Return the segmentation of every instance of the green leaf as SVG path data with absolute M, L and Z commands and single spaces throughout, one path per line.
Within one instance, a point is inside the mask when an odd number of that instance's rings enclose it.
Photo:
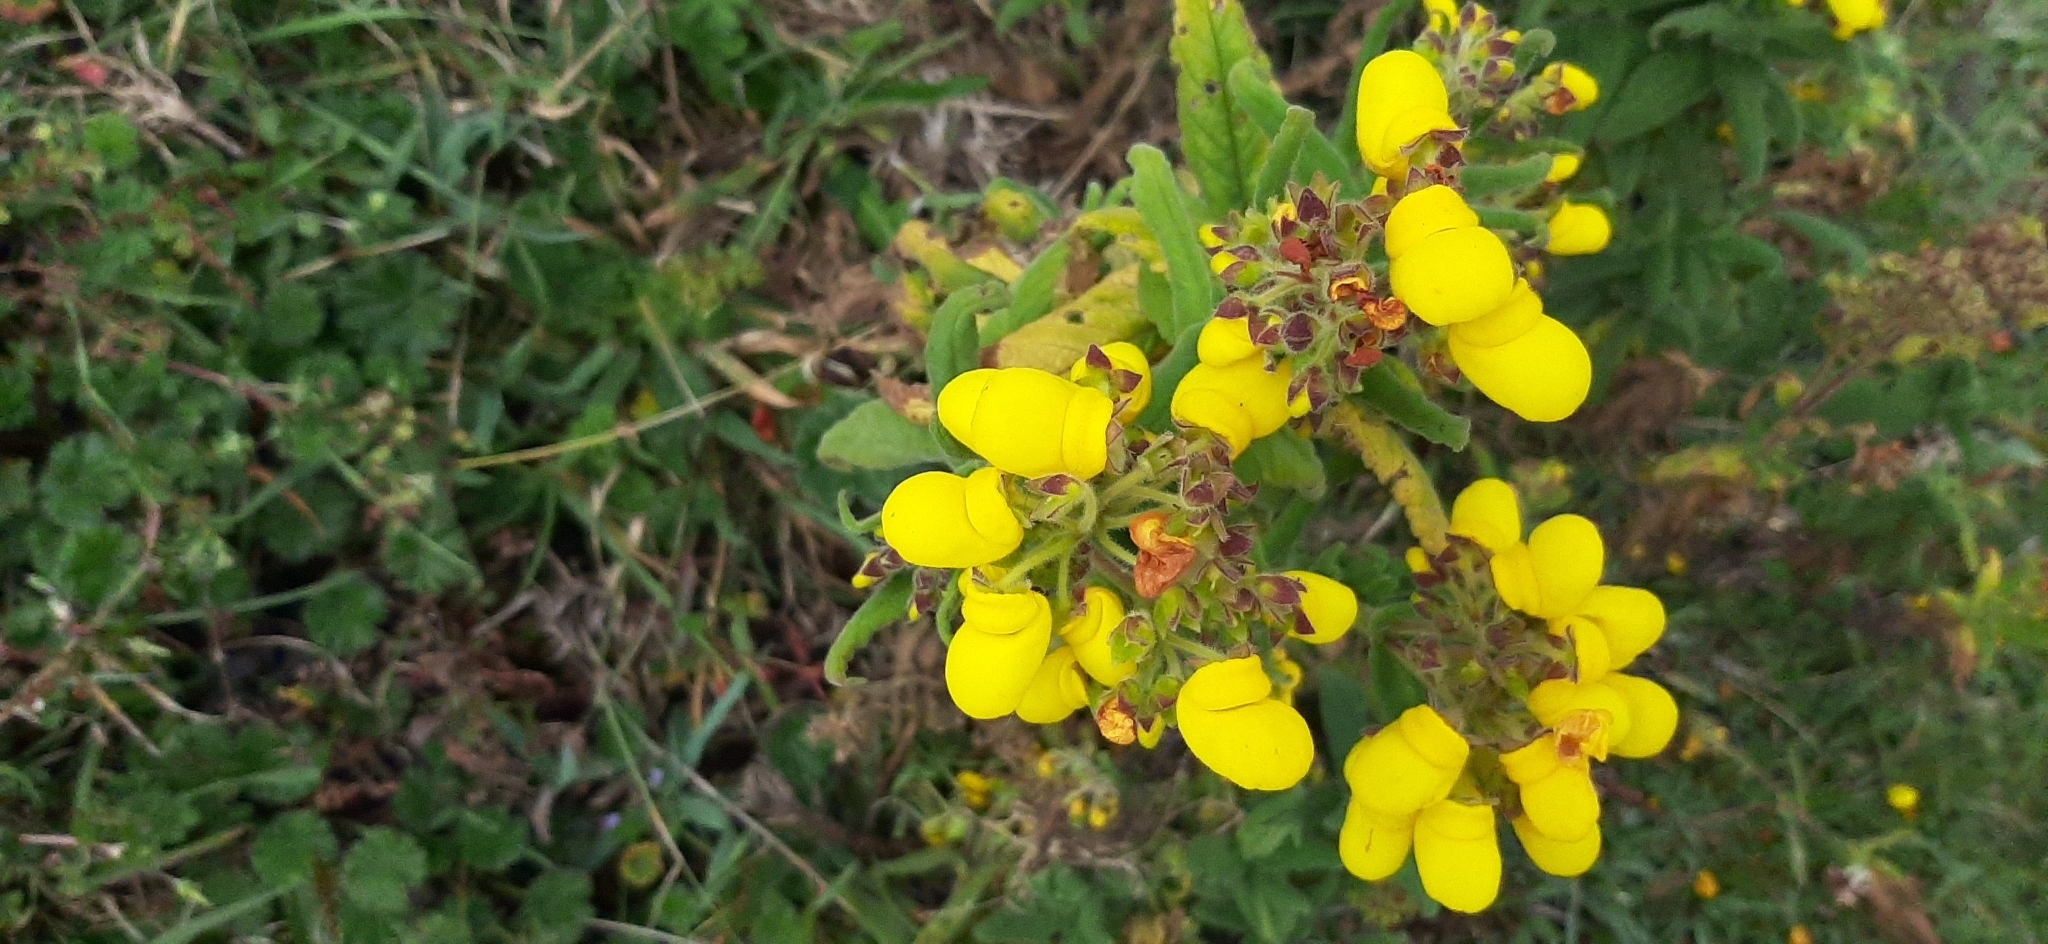
M 1481 220 L 1481 225 L 1491 229 L 1499 229 L 1510 230 L 1526 236 L 1534 236 L 1543 233 L 1546 225 L 1543 219 L 1530 212 L 1489 205 L 1481 205 L 1473 208 Z
M 1288 115 L 1290 107 L 1266 70 L 1251 62 L 1243 62 L 1232 68 L 1227 81 L 1236 103 L 1261 130 L 1269 135 L 1278 134 Z M 1329 180 L 1342 183 L 1355 181 L 1358 162 L 1355 157 L 1347 157 L 1322 132 L 1311 125 L 1304 133 L 1302 148 L 1296 161 L 1297 179 L 1305 179 L 1319 173 Z
M 369 827 L 343 860 L 340 886 L 343 897 L 351 904 L 370 912 L 387 915 L 403 914 L 409 908 L 409 890 L 425 881 L 427 873 L 426 853 L 412 837 L 389 827 Z
M 914 587 L 908 572 L 899 572 L 891 575 L 872 590 L 869 596 L 849 619 L 829 648 L 824 661 L 824 677 L 835 685 L 857 684 L 865 680 L 847 675 L 850 659 L 882 629 L 905 618 Z
M 1706 96 L 1710 90 L 1710 77 L 1705 57 L 1689 49 L 1654 52 L 1633 70 L 1615 95 L 1615 100 L 1607 109 L 1595 136 L 1596 140 L 1608 144 L 1629 140 L 1659 128 Z
M 570 944 L 581 939 L 586 926 L 595 913 L 591 900 L 591 879 L 587 873 L 557 868 L 544 873 L 526 889 L 517 914 L 518 940 L 532 944 Z
M 464 810 L 457 819 L 456 836 L 457 851 L 463 862 L 488 872 L 503 871 L 517 861 L 527 844 L 528 828 L 525 821 L 497 808 L 479 807 Z
M 1011 287 L 1009 305 L 990 316 L 979 330 L 979 343 L 984 348 L 995 345 L 1007 335 L 1038 320 L 1054 308 L 1058 286 L 1064 277 L 1072 252 L 1070 240 L 1063 238 L 1053 244 L 1027 266 Z
M 318 336 L 325 324 L 325 314 L 320 293 L 312 287 L 301 282 L 279 282 L 273 284 L 266 296 L 261 313 L 251 326 L 253 335 L 269 345 L 281 348 L 296 348 L 307 344 Z
M 298 883 L 283 886 L 209 910 L 151 939 L 149 944 L 186 944 L 214 931 L 256 914 L 276 899 L 299 888 Z
M 1293 177 L 1306 135 L 1314 129 L 1314 114 L 1306 108 L 1290 107 L 1263 160 L 1257 173 L 1250 204 L 1254 207 L 1264 207 L 1270 200 L 1284 195 L 1286 185 Z
M 998 306 L 1008 296 L 1005 288 L 998 283 L 988 282 L 966 287 L 952 293 L 934 313 L 926 348 L 926 372 L 934 398 L 952 378 L 980 366 L 980 349 L 977 316 Z
M 1212 216 L 1219 217 L 1248 205 L 1250 185 L 1268 141 L 1255 125 L 1243 120 L 1225 80 L 1239 63 L 1251 63 L 1270 79 L 1270 64 L 1259 47 L 1238 0 L 1175 0 L 1174 33 L 1168 48 L 1178 70 L 1177 98 L 1183 150 Z
M 1368 654 L 1368 674 L 1371 684 L 1367 694 L 1367 706 L 1371 722 L 1377 725 L 1389 724 L 1408 709 L 1426 702 L 1427 694 L 1421 682 L 1409 668 L 1384 644 L 1375 643 Z
M 1394 28 L 1412 13 L 1417 0 L 1394 0 L 1380 8 L 1365 36 L 1344 91 L 1344 104 L 1332 134 L 1343 167 L 1347 169 L 1363 166 L 1356 144 L 1357 93 L 1363 70 L 1370 61 L 1388 49 Z
M 1547 154 L 1534 154 L 1508 164 L 1474 164 L 1466 166 L 1461 173 L 1461 178 L 1468 200 L 1475 201 L 1495 195 L 1517 193 L 1540 184 L 1549 172 L 1553 162 L 1552 156 Z
M 817 445 L 817 456 L 825 465 L 837 469 L 893 469 L 911 465 L 945 462 L 945 457 L 928 428 L 912 422 L 880 400 L 870 400 L 861 404 L 825 432 Z
M 83 127 L 85 147 L 110 169 L 121 170 L 130 167 L 139 159 L 140 151 L 137 131 L 121 113 L 111 111 L 98 113 L 86 120 Z
M 1173 324 L 1161 327 L 1162 335 L 1177 336 L 1188 327 L 1206 322 L 1214 312 L 1219 284 L 1209 267 L 1208 256 L 1197 239 L 1196 225 L 1187 208 L 1183 194 L 1163 152 L 1147 143 L 1132 146 L 1127 158 L 1134 172 L 1133 199 L 1146 225 L 1160 245 L 1166 260 L 1173 304 Z
M 1316 687 L 1319 711 L 1326 739 L 1334 751 L 1340 756 L 1361 739 L 1371 722 L 1370 696 L 1365 685 L 1353 671 L 1327 664 L 1316 668 Z
M 1774 214 L 1777 219 L 1798 232 L 1818 249 L 1842 257 L 1853 271 L 1860 272 L 1868 268 L 1870 251 L 1866 243 L 1852 231 L 1828 219 L 1793 210 L 1781 210 Z
M 1197 323 L 1182 330 L 1168 355 L 1153 367 L 1154 391 L 1151 401 L 1138 418 L 1137 425 L 1148 430 L 1165 430 L 1172 424 L 1170 406 L 1174 391 L 1179 383 L 1198 361 L 1198 339 L 1203 325 Z
M 1768 167 L 1771 132 L 1766 103 L 1773 92 L 1773 73 L 1765 63 L 1746 58 L 1723 58 L 1716 61 L 1716 80 L 1724 103 L 1727 120 L 1733 135 L 1738 166 L 1746 183 L 1761 180 Z
M 1326 487 L 1324 467 L 1310 438 L 1283 431 L 1254 441 L 1234 463 L 1235 471 L 1249 482 L 1264 487 L 1286 488 L 1315 496 L 1320 495 Z
M 310 879 L 314 876 L 316 862 L 330 862 L 337 853 L 338 846 L 334 834 L 324 819 L 311 810 L 298 809 L 284 812 L 260 829 L 251 847 L 251 867 L 266 886 L 279 887 Z
M 1396 424 L 1431 441 L 1455 450 L 1463 450 L 1469 440 L 1470 421 L 1445 410 L 1397 372 L 1406 370 L 1390 358 L 1361 374 L 1359 398 Z
M 344 657 L 355 655 L 376 643 L 379 628 L 387 614 L 385 596 L 381 588 L 357 574 L 350 574 L 309 599 L 302 614 L 308 637 L 331 652 Z

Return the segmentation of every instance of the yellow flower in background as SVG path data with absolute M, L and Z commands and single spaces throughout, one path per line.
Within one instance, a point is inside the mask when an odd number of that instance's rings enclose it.
M 1599 799 L 1591 779 L 1589 762 L 1584 755 L 1560 756 L 1558 734 L 1545 735 L 1519 749 L 1501 755 L 1500 760 L 1507 777 L 1519 786 L 1524 815 L 1544 835 L 1560 841 L 1578 841 L 1597 826 L 1600 810 Z
M 1415 829 L 1416 814 L 1387 815 L 1354 800 L 1348 806 L 1339 839 L 1340 858 L 1351 873 L 1361 879 L 1369 881 L 1383 880 L 1395 874 L 1405 862 L 1412 846 Z
M 1406 816 L 1447 797 L 1465 767 L 1471 745 L 1431 707 L 1422 705 L 1411 708 L 1372 737 L 1360 741 L 1347 756 L 1343 772 L 1354 793 L 1352 802 L 1383 816 Z
M 1449 349 L 1454 363 L 1483 395 L 1530 422 L 1556 422 L 1573 414 L 1590 392 L 1592 369 L 1590 355 L 1583 342 L 1566 326 L 1543 312 L 1541 298 L 1525 280 L 1517 280 L 1508 296 L 1498 308 L 1474 320 L 1452 324 L 1449 328 Z
M 1102 587 L 1090 586 L 1084 592 L 1082 602 L 1059 630 L 1060 637 L 1075 653 L 1080 667 L 1100 684 L 1113 686 L 1134 674 L 1137 669 L 1134 663 L 1115 661 L 1111 651 L 1111 636 L 1125 618 L 1126 610 L 1121 598 L 1113 591 Z
M 1273 685 L 1262 662 L 1256 655 L 1205 664 L 1193 673 L 1181 688 L 1176 705 L 1177 720 L 1191 752 L 1203 763 L 1230 782 L 1247 789 L 1275 791 L 1289 789 L 1307 774 L 1313 760 L 1313 739 L 1305 720 L 1294 708 L 1273 697 Z
M 1293 415 L 1287 391 L 1292 379 L 1291 365 L 1283 360 L 1270 372 L 1259 355 L 1245 358 L 1225 367 L 1199 362 L 1187 373 L 1176 388 L 1171 403 L 1171 416 L 1181 424 L 1210 430 L 1228 442 L 1235 457 L 1253 441 L 1279 430 Z
M 1915 818 L 1919 809 L 1921 798 L 1920 791 L 1912 785 L 1903 783 L 1894 783 L 1886 791 L 1886 804 L 1909 820 Z
M 1495 310 L 1507 301 L 1517 282 L 1512 260 L 1502 239 L 1481 225 L 1460 194 L 1445 185 L 1434 185 L 1403 197 L 1388 218 L 1386 237 L 1392 292 L 1418 317 L 1435 326 L 1474 320 Z
M 949 695 L 964 714 L 984 721 L 1017 712 L 1046 658 L 1052 632 L 1050 603 L 1044 595 L 1035 591 L 1001 592 L 982 588 L 970 571 L 959 576 L 962 595 L 962 622 L 947 649 L 944 674 Z
M 1375 174 L 1385 178 L 1406 178 L 1408 168 L 1406 150 L 1430 133 L 1456 130 L 1458 126 L 1449 113 L 1449 92 L 1435 64 L 1411 50 L 1391 50 L 1372 59 L 1361 72 L 1357 97 L 1358 107 L 1356 141 L 1362 158 Z
M 1703 900 L 1712 900 L 1718 897 L 1721 891 L 1721 887 L 1717 877 L 1712 870 L 1702 869 L 1696 875 L 1693 886 L 1696 895 Z
M 1596 863 L 1601 849 L 1601 833 L 1597 824 L 1582 838 L 1571 841 L 1557 840 L 1537 830 L 1528 817 L 1516 817 L 1511 824 L 1530 859 L 1539 869 L 1550 875 L 1569 878 L 1584 874 Z
M 1556 256 L 1572 256 L 1596 254 L 1608 247 L 1612 237 L 1612 224 L 1606 212 L 1598 205 L 1574 203 L 1567 199 L 1563 201 L 1548 221 L 1548 240 L 1543 251 Z
M 1002 471 L 985 467 L 965 477 L 942 471 L 923 472 L 900 483 L 885 501 L 881 517 L 881 536 L 905 561 L 916 566 L 940 568 L 966 568 L 991 563 L 1011 554 L 1023 541 L 1023 528 L 1004 495 Z
M 1111 363 L 1114 369 L 1131 372 L 1139 377 L 1138 386 L 1128 395 L 1124 407 L 1116 413 L 1115 418 L 1120 423 L 1131 423 L 1149 403 L 1153 390 L 1152 366 L 1143 351 L 1132 343 L 1120 341 L 1098 346 Z M 1084 356 L 1074 364 L 1070 371 L 1070 379 L 1077 382 L 1085 381 L 1095 371 Z
M 1600 95 L 1600 88 L 1596 79 L 1581 67 L 1569 62 L 1557 62 L 1547 67 L 1541 75 L 1546 78 L 1557 83 L 1572 95 L 1574 100 L 1569 110 L 1582 110 L 1596 103 Z
M 1423 809 L 1415 822 L 1414 851 L 1425 892 L 1444 907 L 1467 914 L 1483 911 L 1498 896 L 1502 867 L 1494 810 L 1489 806 L 1444 799 Z
M 1055 724 L 1090 703 L 1074 649 L 1063 646 L 1044 657 L 1015 711 L 1019 718 L 1032 724 Z
M 1107 433 L 1115 406 L 1107 395 L 1044 371 L 1028 368 L 981 369 L 965 372 L 946 385 L 937 398 L 938 419 L 955 438 L 1000 470 L 1028 478 L 1065 474 L 1088 480 L 1100 474 L 1107 465 Z
M 1551 167 L 1545 176 L 1545 181 L 1553 184 L 1565 182 L 1577 174 L 1582 165 L 1582 158 L 1579 154 L 1563 153 L 1553 155 Z
M 1886 22 L 1886 11 L 1882 0 L 1828 0 L 1828 6 L 1836 22 L 1834 33 L 1835 38 L 1846 41 L 1859 32 L 1872 31 L 1882 28 Z
M 1355 591 L 1337 580 L 1307 571 L 1295 570 L 1283 574 L 1303 583 L 1304 589 L 1299 608 L 1299 619 L 1292 635 L 1314 644 L 1326 644 L 1340 639 L 1351 630 L 1358 617 L 1359 606 Z M 1301 622 L 1307 623 L 1305 633 Z

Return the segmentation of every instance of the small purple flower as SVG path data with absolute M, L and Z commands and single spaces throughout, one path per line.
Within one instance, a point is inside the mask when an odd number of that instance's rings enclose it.
M 665 781 L 665 768 L 656 767 L 651 769 L 648 774 L 648 780 L 651 788 L 660 788 Z
M 620 825 L 622 821 L 621 813 L 615 812 L 605 814 L 601 821 L 601 831 L 607 834 L 617 829 Z

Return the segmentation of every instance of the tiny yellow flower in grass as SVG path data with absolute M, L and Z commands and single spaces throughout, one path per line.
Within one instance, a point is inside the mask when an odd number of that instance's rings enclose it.
M 1431 707 L 1422 705 L 1408 709 L 1395 721 L 1354 747 L 1345 761 L 1344 774 L 1354 793 L 1353 802 L 1384 816 L 1405 816 L 1445 798 L 1463 771 L 1471 745 Z
M 1359 607 L 1355 592 L 1341 582 L 1312 572 L 1296 570 L 1284 572 L 1286 576 L 1302 581 L 1304 589 L 1292 635 L 1314 644 L 1326 644 L 1340 639 L 1350 631 L 1357 620 Z
M 1846 41 L 1858 33 L 1882 28 L 1886 22 L 1886 12 L 1882 0 L 1828 0 L 1828 6 L 1836 22 L 1834 33 L 1835 38 Z
M 998 718 L 1018 710 L 1045 660 L 1052 633 L 1050 602 L 1038 591 L 1000 592 L 982 588 L 971 572 L 961 576 L 962 621 L 947 650 L 944 673 L 949 695 L 964 714 L 982 720 Z
M 1706 869 L 1702 869 L 1697 873 L 1693 883 L 1693 889 L 1696 895 L 1703 900 L 1712 900 L 1718 897 L 1721 891 L 1721 887 L 1717 877 L 1713 871 Z
M 1261 357 L 1249 357 L 1224 367 L 1199 362 L 1184 377 L 1175 390 L 1171 405 L 1171 416 L 1181 424 L 1208 429 L 1225 439 L 1235 457 L 1255 440 L 1279 430 L 1291 417 L 1288 389 L 1292 379 L 1292 366 L 1284 360 L 1273 370 L 1268 372 Z
M 883 505 L 880 535 L 907 562 L 920 567 L 965 568 L 991 563 L 1012 553 L 1022 542 L 1023 530 L 1003 491 L 1003 472 L 987 467 L 965 477 L 942 471 L 922 472 L 897 485 Z
M 1458 126 L 1449 113 L 1449 92 L 1436 65 L 1412 50 L 1392 50 L 1373 58 L 1362 71 L 1359 82 L 1356 139 L 1361 156 L 1374 173 L 1384 178 L 1406 178 L 1408 166 L 1406 151 L 1429 133 L 1456 130 Z
M 1919 808 L 1921 797 L 1920 791 L 1912 785 L 1903 783 L 1895 783 L 1886 790 L 1886 803 L 1900 814 L 1910 820 L 1916 817 Z
M 1125 618 L 1126 610 L 1121 598 L 1114 591 L 1101 587 L 1089 587 L 1084 592 L 1083 599 L 1070 618 L 1059 630 L 1059 635 L 1075 653 L 1080 667 L 1100 684 L 1113 686 L 1135 674 L 1135 663 L 1119 663 L 1114 660 L 1111 650 L 1111 635 Z
M 1090 804 L 1087 813 L 1087 823 L 1092 830 L 1101 831 L 1107 828 L 1114 819 L 1114 810 L 1100 805 Z
M 1566 841 L 1553 838 L 1538 830 L 1527 816 L 1514 818 L 1511 824 L 1522 844 L 1524 851 L 1538 868 L 1548 874 L 1567 878 L 1579 876 L 1590 870 L 1597 860 L 1601 849 L 1601 832 L 1596 822 L 1586 835 L 1576 840 Z
M 1612 224 L 1604 209 L 1594 204 L 1574 203 L 1567 199 L 1563 201 L 1548 222 L 1548 240 L 1544 250 L 1552 255 L 1569 256 L 1597 254 L 1608 246 L 1612 237 Z
M 1071 647 L 1062 646 L 1044 657 L 1015 712 L 1020 719 L 1033 724 L 1055 724 L 1070 716 L 1074 711 L 1090 704 L 1082 673 L 1076 661 L 1075 652 Z
M 1545 177 L 1546 182 L 1555 184 L 1564 182 L 1576 176 L 1582 164 L 1582 157 L 1576 154 L 1566 153 L 1553 155 L 1551 166 Z
M 1575 111 L 1585 109 L 1596 103 L 1600 95 L 1600 87 L 1595 77 L 1578 65 L 1566 61 L 1550 64 L 1543 72 L 1543 76 L 1557 83 L 1572 96 L 1573 101 L 1569 109 Z
M 1787 944 L 1814 944 L 1814 938 L 1810 930 L 1802 924 L 1791 926 L 1788 932 L 1787 939 Z
M 1406 861 L 1412 846 L 1415 829 L 1416 814 L 1387 815 L 1355 800 L 1348 805 L 1339 840 L 1340 858 L 1351 873 L 1366 881 L 1379 881 L 1394 875 Z
M 1414 842 L 1415 855 L 1425 892 L 1444 907 L 1467 914 L 1484 911 L 1498 895 L 1502 866 L 1494 812 L 1490 806 L 1463 803 L 1456 800 L 1443 800 L 1424 808 L 1416 820 Z
M 1390 281 L 1393 292 L 1419 318 L 1435 326 L 1475 320 L 1502 306 L 1517 285 L 1513 262 L 1500 238 L 1482 225 L 1458 193 L 1445 185 L 1433 185 L 1405 196 L 1389 216 L 1385 240 L 1390 261 Z
M 1560 755 L 1558 734 L 1547 734 L 1523 747 L 1499 756 L 1508 778 L 1519 786 L 1523 813 L 1537 830 L 1554 839 L 1567 842 L 1580 840 L 1597 825 L 1600 811 L 1599 799 L 1592 782 L 1587 758 L 1582 754 L 1567 758 Z
M 1140 348 L 1128 342 L 1114 342 L 1098 346 L 1114 369 L 1136 374 L 1139 379 L 1137 387 L 1127 395 L 1125 406 L 1116 413 L 1115 419 L 1122 423 L 1131 423 L 1149 403 L 1153 390 L 1153 381 L 1151 365 Z M 1071 380 L 1082 381 L 1094 369 L 1084 356 L 1074 364 L 1069 375 Z
M 1065 473 L 1086 480 L 1100 474 L 1107 465 L 1107 433 L 1115 406 L 1107 395 L 1044 371 L 1028 368 L 982 369 L 965 372 L 946 385 L 937 398 L 938 418 L 950 434 L 1000 470 L 1029 478 Z
M 1176 706 L 1177 720 L 1192 754 L 1225 779 L 1245 789 L 1276 791 L 1291 788 L 1307 774 L 1314 756 L 1313 738 L 1305 720 L 1294 708 L 1273 697 L 1273 686 L 1263 664 L 1256 655 L 1206 664 L 1195 671 L 1180 690 Z

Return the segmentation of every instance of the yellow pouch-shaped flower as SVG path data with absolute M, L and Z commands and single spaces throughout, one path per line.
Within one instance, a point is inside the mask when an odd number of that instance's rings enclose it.
M 1582 759 L 1568 763 L 1559 756 L 1557 735 L 1547 734 L 1521 748 L 1501 755 L 1500 759 L 1507 776 L 1519 786 L 1524 814 L 1547 836 L 1562 840 L 1579 840 L 1597 825 L 1600 811 L 1599 800 L 1590 776 L 1589 765 Z
M 942 471 L 921 472 L 899 484 L 885 502 L 881 517 L 881 536 L 905 561 L 916 566 L 940 568 L 967 568 L 994 562 L 1012 553 L 1022 543 L 1023 529 L 1004 494 L 1002 471 L 986 467 L 964 477 Z
M 1395 206 L 1387 219 L 1384 242 L 1389 259 L 1397 259 L 1406 254 L 1428 237 L 1448 230 L 1479 225 L 1479 218 L 1456 189 L 1445 185 L 1437 184 L 1406 194 Z
M 1063 646 L 1044 657 L 1015 712 L 1020 719 L 1035 724 L 1055 724 L 1090 703 L 1073 648 Z
M 1552 165 L 1545 177 L 1546 182 L 1555 184 L 1564 182 L 1575 176 L 1582 165 L 1582 158 L 1579 154 L 1562 153 L 1553 156 Z
M 1542 299 L 1527 281 L 1518 279 L 1506 300 L 1494 310 L 1476 319 L 1451 326 L 1451 335 L 1467 347 L 1492 347 L 1508 344 L 1524 337 L 1537 327 L 1544 316 Z
M 1412 847 L 1416 818 L 1413 814 L 1402 816 L 1386 816 L 1354 801 L 1348 806 L 1339 837 L 1339 854 L 1348 871 L 1360 879 L 1374 881 L 1386 879 L 1398 871 L 1405 862 Z
M 1313 739 L 1306 722 L 1295 709 L 1272 697 L 1272 683 L 1257 655 L 1206 664 L 1194 672 L 1181 689 L 1176 706 L 1177 719 L 1185 740 L 1195 757 L 1227 780 L 1246 789 L 1277 791 L 1291 788 L 1307 774 L 1313 759 Z
M 1407 164 L 1402 152 L 1430 132 L 1455 130 L 1458 126 L 1449 113 L 1449 93 L 1435 64 L 1411 50 L 1393 50 L 1377 56 L 1362 70 L 1357 98 L 1356 142 L 1366 164 L 1381 177 L 1406 176 Z
M 1308 632 L 1301 632 L 1298 624 L 1293 635 L 1314 644 L 1326 644 L 1340 639 L 1350 631 L 1357 620 L 1359 607 L 1355 592 L 1341 582 L 1312 572 L 1296 570 L 1286 571 L 1284 575 L 1301 581 L 1305 587 L 1299 607 L 1300 614 L 1308 623 Z
M 1654 756 L 1664 750 L 1674 736 L 1679 719 L 1679 711 L 1674 699 L 1668 691 L 1653 681 L 1634 676 L 1617 673 L 1608 676 L 1602 684 L 1619 694 L 1626 704 L 1631 721 L 1626 735 L 1612 740 L 1611 747 L 1614 754 L 1629 758 L 1645 758 Z
M 983 369 L 966 372 L 947 384 L 937 398 L 937 413 L 947 432 L 999 469 L 1028 479 L 1063 473 L 1087 480 L 1100 474 L 1107 465 L 1107 432 L 1115 407 L 1109 396 L 1044 371 L 1028 368 Z
M 1444 907 L 1467 914 L 1482 912 L 1496 899 L 1503 869 L 1493 809 L 1489 806 L 1468 804 L 1446 799 L 1424 808 L 1416 819 L 1414 851 L 1425 892 Z
M 1017 711 L 1045 659 L 1052 632 L 1050 602 L 1036 591 L 1000 592 L 980 588 L 969 572 L 961 574 L 962 622 L 947 650 L 944 673 L 949 695 L 964 714 L 980 720 L 999 718 Z
M 1838 40 L 1848 40 L 1859 32 L 1875 30 L 1885 26 L 1886 13 L 1882 0 L 1828 0 L 1828 5 L 1836 20 L 1834 35 Z
M 1604 545 L 1597 528 L 1590 520 L 1576 514 L 1564 514 L 1548 519 L 1534 529 L 1527 542 L 1536 580 L 1537 602 L 1530 614 L 1546 619 L 1564 618 L 1577 613 L 1599 582 L 1604 566 Z
M 1575 100 L 1570 110 L 1576 111 L 1585 109 L 1596 103 L 1600 96 L 1600 87 L 1595 77 L 1578 65 L 1567 62 L 1557 62 L 1547 67 L 1543 73 L 1545 77 L 1557 82 L 1566 90 L 1570 92 Z
M 1450 516 L 1449 532 L 1472 540 L 1491 552 L 1498 552 L 1522 541 L 1522 525 L 1518 497 L 1512 486 L 1499 478 L 1478 479 L 1459 493 L 1454 501 Z
M 1111 653 L 1111 636 L 1126 616 L 1126 611 L 1119 595 L 1107 588 L 1091 586 L 1084 591 L 1083 600 L 1066 624 L 1059 629 L 1059 635 L 1074 652 L 1082 669 L 1100 684 L 1113 686 L 1134 674 L 1137 667 L 1132 663 L 1117 663 Z
M 1197 356 L 1200 363 L 1218 367 L 1227 367 L 1262 353 L 1262 349 L 1251 340 L 1249 329 L 1250 322 L 1248 318 L 1213 318 L 1205 324 L 1198 336 Z
M 1492 312 L 1507 300 L 1516 282 L 1514 266 L 1504 243 L 1492 231 L 1475 225 L 1450 228 L 1423 237 L 1390 264 L 1391 290 L 1417 317 L 1430 324 L 1440 326 L 1470 321 Z
M 1612 224 L 1605 210 L 1597 205 L 1574 203 L 1567 199 L 1563 201 L 1548 222 L 1548 239 L 1543 251 L 1555 256 L 1572 256 L 1596 254 L 1608 247 L 1612 237 Z
M 1538 722 L 1578 742 L 1584 755 L 1597 760 L 1605 760 L 1612 746 L 1625 740 L 1630 732 L 1631 714 L 1629 704 L 1618 689 L 1609 686 L 1615 674 L 1598 682 L 1573 682 L 1562 678 L 1543 681 L 1531 693 L 1526 703 Z
M 1580 607 L 1578 615 L 1598 625 L 1609 648 L 1611 668 L 1621 670 L 1660 639 L 1666 627 L 1667 617 L 1660 599 L 1648 590 L 1621 586 L 1597 586 Z
M 1354 792 L 1354 801 L 1386 817 L 1405 816 L 1446 797 L 1464 769 L 1471 745 L 1431 707 L 1422 704 L 1407 710 L 1392 723 L 1354 747 L 1345 761 L 1344 774 Z
M 1262 358 L 1250 357 L 1224 367 L 1199 362 L 1184 377 L 1173 394 L 1171 416 L 1182 424 L 1209 429 L 1230 444 L 1233 456 L 1242 453 L 1252 441 L 1275 432 L 1291 418 L 1288 391 L 1292 378 L 1292 366 L 1283 360 L 1274 371 L 1266 371 Z
M 1463 375 L 1488 398 L 1530 422 L 1554 422 L 1569 417 L 1584 402 L 1590 390 L 1592 371 L 1590 356 L 1582 340 L 1564 324 L 1548 316 L 1539 314 L 1528 331 L 1505 343 L 1488 346 L 1473 343 L 1459 325 L 1452 325 L 1449 348 L 1453 360 Z
M 1136 374 L 1140 379 L 1137 387 L 1129 394 L 1127 404 L 1114 416 L 1120 423 L 1131 423 L 1149 403 L 1153 390 L 1153 381 L 1151 365 L 1140 348 L 1129 342 L 1118 341 L 1099 346 L 1114 368 Z M 1076 362 L 1070 370 L 1070 379 L 1080 381 L 1091 369 L 1085 357 Z
M 1547 874 L 1568 878 L 1584 874 L 1596 863 L 1601 849 L 1601 833 L 1597 824 L 1585 836 L 1573 841 L 1558 840 L 1538 831 L 1527 817 L 1518 817 L 1512 821 L 1512 825 L 1525 851 L 1536 866 Z

